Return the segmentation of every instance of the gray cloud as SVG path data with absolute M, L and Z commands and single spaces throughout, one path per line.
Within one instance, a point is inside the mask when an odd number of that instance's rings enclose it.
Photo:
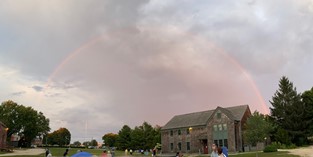
M 36 85 L 31 87 L 33 88 L 33 89 L 38 92 L 42 92 L 44 88 L 40 86 Z
M 27 92 L 25 91 L 18 91 L 20 92 L 15 92 L 11 93 L 11 95 L 16 96 L 21 96 L 25 94 Z

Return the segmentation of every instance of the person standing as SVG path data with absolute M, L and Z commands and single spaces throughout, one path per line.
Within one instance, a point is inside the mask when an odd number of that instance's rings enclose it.
M 156 149 L 154 148 L 152 152 L 153 156 L 154 157 L 156 156 Z
M 101 156 L 102 157 L 107 157 L 107 153 L 106 150 L 104 150 Z
M 131 155 L 133 154 L 133 150 L 131 148 L 129 152 L 130 152 L 130 156 Z
M 129 155 L 128 154 L 128 149 L 125 149 L 125 156 Z
M 114 146 L 111 150 L 111 157 L 114 157 L 115 153 L 115 152 L 114 148 L 115 150 Z
M 68 154 L 69 149 L 66 149 L 63 155 L 63 157 L 66 157 Z
M 50 151 L 47 147 L 45 153 L 46 157 L 49 155 Z
M 213 143 L 211 149 L 212 147 L 212 152 L 210 157 L 218 157 L 217 148 L 216 144 Z

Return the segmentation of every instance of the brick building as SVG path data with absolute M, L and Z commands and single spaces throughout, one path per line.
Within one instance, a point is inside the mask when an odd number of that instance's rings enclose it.
M 7 128 L 0 120 L 0 148 L 2 148 L 6 147 L 6 143 L 7 133 Z
M 206 111 L 174 116 L 161 130 L 162 152 L 165 153 L 173 153 L 177 152 L 190 153 L 200 153 L 207 154 L 212 151 L 210 146 L 214 143 L 219 146 L 223 146 L 227 147 L 229 151 L 234 152 L 238 151 L 242 151 L 244 146 L 243 139 L 243 127 L 247 119 L 251 114 L 251 112 L 248 105 L 244 105 L 240 106 L 237 106 L 225 108 L 219 107 L 213 110 Z

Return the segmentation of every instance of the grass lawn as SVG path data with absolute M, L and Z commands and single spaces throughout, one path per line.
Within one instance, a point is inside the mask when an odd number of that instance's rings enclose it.
M 100 156 L 102 154 L 103 150 L 104 149 L 83 149 L 75 148 L 71 148 L 70 147 L 68 156 L 72 156 L 72 155 L 77 153 L 78 150 L 80 150 L 84 152 L 88 152 L 94 155 Z M 65 152 L 66 148 L 49 148 L 53 156 L 60 156 L 62 157 L 64 152 Z M 25 155 L 19 156 L 11 156 L 9 157 L 13 157 L 44 157 L 44 154 L 39 154 L 41 155 L 33 155 L 29 156 Z M 115 151 L 115 156 L 125 156 L 124 151 Z M 144 156 L 138 153 L 133 153 L 133 156 Z M 151 154 L 150 154 L 146 157 L 151 157 Z M 8 154 L 10 154 L 9 152 Z M 3 157 L 5 157 L 4 155 Z
M 286 151 L 278 151 L 280 152 L 267 153 L 259 152 L 255 153 L 257 152 L 251 152 L 236 154 L 230 154 L 229 157 L 278 157 L 276 156 L 285 157 L 300 157 L 300 156 L 288 154 L 288 152 Z M 207 156 L 197 156 L 200 157 L 209 157 Z
M 275 157 L 279 156 L 284 157 L 301 157 L 299 156 L 290 154 L 289 155 L 287 151 L 278 151 L 280 152 L 265 153 L 261 152 L 255 153 L 257 152 L 253 153 L 249 153 L 237 154 L 228 155 L 231 157 Z
M 279 151 L 281 152 L 265 153 L 261 152 L 255 153 L 257 152 L 251 152 L 236 154 L 231 154 L 228 156 L 233 157 L 275 157 L 279 156 L 284 157 L 300 157 L 300 156 L 288 154 L 288 152 L 286 151 Z M 53 156 L 60 156 L 62 157 L 65 150 L 65 148 L 50 148 L 50 152 L 51 151 Z M 85 152 L 88 152 L 94 155 L 98 155 L 97 156 L 101 155 L 103 150 L 101 149 L 79 149 Z M 67 156 L 70 156 L 76 153 L 77 153 L 78 148 L 71 148 L 69 151 L 69 155 Z M 124 151 L 115 151 L 115 156 L 125 156 Z M 42 155 L 32 155 L 26 156 L 28 155 L 23 155 L 23 156 L 24 157 L 44 157 L 44 154 L 40 154 Z M 133 156 L 144 156 L 138 153 L 134 153 Z M 209 157 L 208 155 L 206 156 L 197 156 L 200 157 Z M 22 157 L 22 156 L 10 156 L 11 157 Z M 151 154 L 149 154 L 147 157 L 151 156 Z M 184 156 L 188 156 L 186 153 Z

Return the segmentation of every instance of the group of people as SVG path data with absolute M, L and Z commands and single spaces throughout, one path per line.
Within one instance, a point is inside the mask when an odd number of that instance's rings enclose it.
M 149 154 L 149 151 L 147 150 L 145 151 L 142 149 L 138 151 L 139 153 L 147 155 Z M 155 147 L 154 149 L 150 150 L 152 152 L 152 156 L 156 156 L 157 150 Z M 128 156 L 128 149 L 125 149 L 125 156 Z M 131 155 L 133 155 L 133 151 L 131 148 L 129 151 L 130 156 Z
M 223 148 L 221 147 L 217 147 L 216 144 L 212 144 L 212 150 L 211 157 L 228 157 L 228 154 L 224 153 L 226 154 L 223 153 Z
M 45 156 L 48 157 L 52 157 L 51 151 L 47 148 L 46 148 L 45 152 Z M 69 148 L 68 150 L 67 148 L 63 154 L 63 157 L 67 157 L 68 155 Z M 78 150 L 78 151 L 82 152 L 79 150 Z

